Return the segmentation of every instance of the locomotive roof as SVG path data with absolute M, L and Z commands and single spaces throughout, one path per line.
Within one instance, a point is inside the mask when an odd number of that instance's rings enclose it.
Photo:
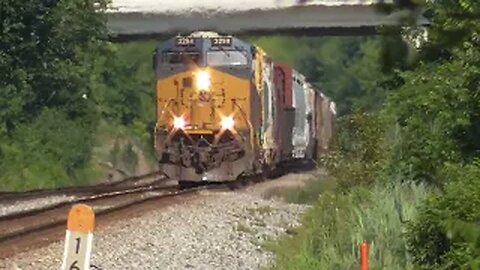
M 167 40 L 167 41 L 161 44 L 157 49 L 159 51 L 173 51 L 171 52 L 180 51 L 178 52 L 187 51 L 201 51 L 205 49 L 212 50 L 237 50 L 252 51 L 253 45 L 230 35 L 224 35 L 216 32 L 206 31 L 198 31 L 187 34 L 180 34 Z

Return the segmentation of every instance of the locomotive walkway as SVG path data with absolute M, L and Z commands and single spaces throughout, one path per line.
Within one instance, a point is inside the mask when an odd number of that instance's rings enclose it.
M 287 33 L 295 35 L 337 35 L 374 34 L 379 26 L 402 24 L 402 20 L 408 11 L 403 11 L 390 14 L 378 12 L 378 3 L 390 4 L 392 0 L 282 0 L 211 0 L 197 1 L 193 0 L 173 1 L 141 0 L 114 0 L 108 12 L 108 26 L 117 39 L 130 39 L 168 36 L 182 32 L 188 32 L 198 30 L 209 30 L 223 33 L 256 35 Z M 422 16 L 422 12 L 418 11 L 413 15 L 417 17 L 417 23 L 425 25 L 430 23 Z

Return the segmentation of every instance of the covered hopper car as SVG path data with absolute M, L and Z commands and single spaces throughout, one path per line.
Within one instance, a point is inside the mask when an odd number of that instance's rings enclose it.
M 157 119 L 155 127 L 155 150 L 161 170 L 170 178 L 177 179 L 182 183 L 201 182 L 221 182 L 234 181 L 241 177 L 262 173 L 270 175 L 286 163 L 310 161 L 315 159 L 326 151 L 331 140 L 335 116 L 335 104 L 318 89 L 306 81 L 305 77 L 288 65 L 275 62 L 260 48 L 234 37 L 211 32 L 195 32 L 188 35 L 180 35 L 167 41 L 155 50 L 154 67 L 156 76 L 157 112 Z

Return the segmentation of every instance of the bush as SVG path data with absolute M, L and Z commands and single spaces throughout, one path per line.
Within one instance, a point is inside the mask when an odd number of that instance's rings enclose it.
M 404 222 L 414 217 L 416 213 L 415 208 L 426 196 L 426 189 L 422 186 L 398 184 L 390 188 L 379 186 L 369 190 L 363 187 L 352 188 L 348 193 L 328 192 L 321 195 L 315 205 L 306 215 L 303 221 L 303 226 L 295 230 L 293 237 L 288 237 L 276 245 L 270 246 L 277 253 L 277 263 L 274 269 L 296 269 L 300 270 L 323 269 L 359 269 L 359 244 L 365 241 L 371 245 L 370 251 L 371 269 L 413 269 L 404 238 Z
M 334 177 L 338 182 L 338 187 L 343 190 L 359 184 L 367 185 L 372 184 L 381 171 L 389 151 L 385 134 L 387 124 L 386 119 L 378 114 L 371 113 L 371 114 L 357 112 L 357 113 L 351 116 L 345 116 L 337 120 L 337 131 L 332 150 L 322 161 L 330 175 Z
M 420 208 L 418 218 L 410 224 L 408 242 L 414 261 L 423 269 L 479 269 L 480 265 L 480 160 L 468 165 L 449 165 L 443 170 L 442 174 L 448 183 L 443 194 L 431 196 Z
M 5 139 L 0 145 L 0 190 L 25 190 L 37 188 L 50 188 L 65 185 L 83 184 L 85 180 L 83 176 L 89 164 L 91 149 L 93 142 L 92 131 L 93 127 L 88 123 L 69 120 L 66 114 L 55 110 L 45 110 L 32 124 L 23 124 L 16 130 L 11 139 Z
M 464 52 L 455 52 L 447 63 L 422 63 L 413 71 L 401 73 L 402 79 L 406 82 L 398 90 L 389 96 L 385 112 L 392 116 L 401 128 L 402 141 L 395 145 L 393 158 L 390 167 L 395 168 L 417 181 L 425 181 L 433 184 L 440 185 L 438 174 L 445 162 L 460 162 L 477 156 L 480 148 L 480 131 L 478 127 L 480 97 L 478 93 L 478 78 L 480 74 L 480 69 L 474 67 L 480 63 L 480 55 L 478 50 L 468 50 Z

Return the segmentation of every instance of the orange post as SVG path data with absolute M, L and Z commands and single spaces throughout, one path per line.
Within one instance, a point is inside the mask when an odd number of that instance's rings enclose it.
M 369 269 L 369 265 L 368 248 L 368 244 L 366 243 L 362 243 L 360 247 L 361 259 L 361 270 L 367 270 Z
M 64 256 L 62 262 L 61 270 L 90 270 L 90 260 L 93 244 L 93 233 L 95 225 L 95 215 L 93 209 L 87 205 L 81 204 L 77 204 L 72 207 L 68 215 L 67 228 L 65 240 Z
M 87 233 L 91 233 L 94 231 L 95 223 L 95 215 L 92 209 L 88 205 L 82 204 L 75 204 L 71 209 L 68 215 L 67 226 L 67 230 L 74 232 Z

